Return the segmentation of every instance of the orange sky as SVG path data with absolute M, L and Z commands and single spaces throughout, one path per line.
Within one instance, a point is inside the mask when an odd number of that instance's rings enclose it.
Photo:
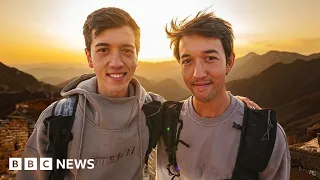
M 122 8 L 129 12 L 141 27 L 142 34 L 141 41 L 141 52 L 138 58 L 142 60 L 157 61 L 167 59 L 173 59 L 169 44 L 163 29 L 164 25 L 174 17 L 184 18 L 188 15 L 193 15 L 200 10 L 212 5 L 212 9 L 219 16 L 230 22 L 233 26 L 236 38 L 235 43 L 235 49 L 237 58 L 251 52 L 264 53 L 270 50 L 275 50 L 297 52 L 306 55 L 320 51 L 320 19 L 320 0 L 309 0 L 305 1 L 297 0 L 270 0 L 261 2 L 254 0 L 196 0 L 192 1 L 176 0 L 163 0 L 159 1 L 141 0 L 128 1 L 122 0 L 95 0 L 91 1 L 81 0 L 57 0 L 53 1 L 39 0 L 27 1 L 21 0 L 0 1 L 0 20 L 1 24 L 0 43 L 0 61 L 9 64 L 21 64 L 51 62 L 86 63 L 83 50 L 85 46 L 82 34 L 82 27 L 87 15 L 99 8 L 109 6 L 114 6 Z

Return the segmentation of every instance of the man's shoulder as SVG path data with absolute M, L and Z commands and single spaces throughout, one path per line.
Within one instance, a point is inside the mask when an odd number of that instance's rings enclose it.
M 245 103 L 241 100 L 234 96 L 230 94 L 229 97 L 230 95 L 231 101 L 234 101 L 235 105 L 236 106 L 241 109 L 244 110 L 245 106 Z
M 58 102 L 56 101 L 52 103 L 47 107 L 47 108 L 43 110 L 38 118 L 38 119 L 35 125 L 36 127 L 43 124 L 43 120 L 48 117 L 52 115 L 53 111 L 53 109 L 54 105 Z
M 281 166 L 284 161 L 289 163 L 290 165 L 290 160 L 291 158 L 289 149 L 288 144 L 286 139 L 286 135 L 284 130 L 283 129 L 280 124 L 277 124 L 277 129 L 276 138 L 273 150 L 271 156 L 269 160 L 268 165 L 266 170 L 271 169 L 277 169 Z
M 280 124 L 278 122 L 277 127 L 277 131 L 276 135 L 275 148 L 276 151 L 289 151 L 286 135 L 285 131 L 284 130 Z M 289 156 L 288 158 L 290 158 Z M 290 153 L 289 154 L 290 156 Z

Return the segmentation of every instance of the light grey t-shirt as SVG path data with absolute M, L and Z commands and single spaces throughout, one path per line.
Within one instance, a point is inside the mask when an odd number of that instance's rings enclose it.
M 232 127 L 234 122 L 242 125 L 244 112 L 244 104 L 231 95 L 231 101 L 225 112 L 217 117 L 213 118 L 204 118 L 199 116 L 194 110 L 191 97 L 186 100 L 185 101 L 181 111 L 180 117 L 183 121 L 183 127 L 181 131 L 180 139 L 190 145 L 190 149 L 180 143 L 176 152 L 177 160 L 181 175 L 179 180 L 218 180 L 231 178 L 237 157 L 240 139 L 241 131 Z M 266 169 L 259 174 L 261 180 L 289 180 L 290 174 L 290 154 L 284 132 L 280 125 L 278 125 L 277 132 L 277 136 L 273 152 L 270 160 Z M 157 157 L 157 176 L 158 180 L 164 180 L 171 179 L 172 176 L 169 176 L 166 167 L 168 163 L 168 157 L 165 151 L 165 147 L 163 141 L 158 144 Z

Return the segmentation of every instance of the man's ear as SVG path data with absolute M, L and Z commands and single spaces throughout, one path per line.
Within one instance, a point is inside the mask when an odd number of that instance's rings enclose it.
M 86 47 L 85 49 L 85 53 L 87 58 L 88 64 L 90 68 L 93 68 L 93 64 L 91 56 L 90 49 L 89 51 Z
M 234 52 L 232 52 L 229 58 L 229 60 L 226 66 L 226 74 L 228 74 L 231 70 L 233 66 L 235 60 L 235 56 Z

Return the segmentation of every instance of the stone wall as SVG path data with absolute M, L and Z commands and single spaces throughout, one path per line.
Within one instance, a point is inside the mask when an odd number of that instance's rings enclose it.
M 12 116 L 5 119 L 0 119 L 0 174 L 6 173 L 8 171 L 9 163 L 9 157 L 21 157 L 27 141 L 28 139 L 29 132 L 28 127 L 29 126 L 27 121 L 24 117 Z
M 288 145 L 290 145 L 297 144 L 297 140 L 296 135 L 289 135 L 291 136 L 287 135 L 287 139 Z
M 307 151 L 303 150 L 300 149 L 295 147 L 291 147 L 290 149 L 291 159 L 291 163 L 292 167 L 297 167 L 309 170 L 320 172 L 320 153 Z
M 155 180 L 156 178 L 156 160 L 157 154 L 156 149 L 153 149 L 149 157 L 148 162 L 148 171 L 149 179 L 151 180 Z
M 291 157 L 291 166 L 293 167 L 297 167 L 309 170 L 320 172 L 320 148 L 318 144 L 318 142 L 316 138 L 314 138 L 314 139 L 308 142 L 302 144 L 298 144 L 290 146 L 289 146 Z

